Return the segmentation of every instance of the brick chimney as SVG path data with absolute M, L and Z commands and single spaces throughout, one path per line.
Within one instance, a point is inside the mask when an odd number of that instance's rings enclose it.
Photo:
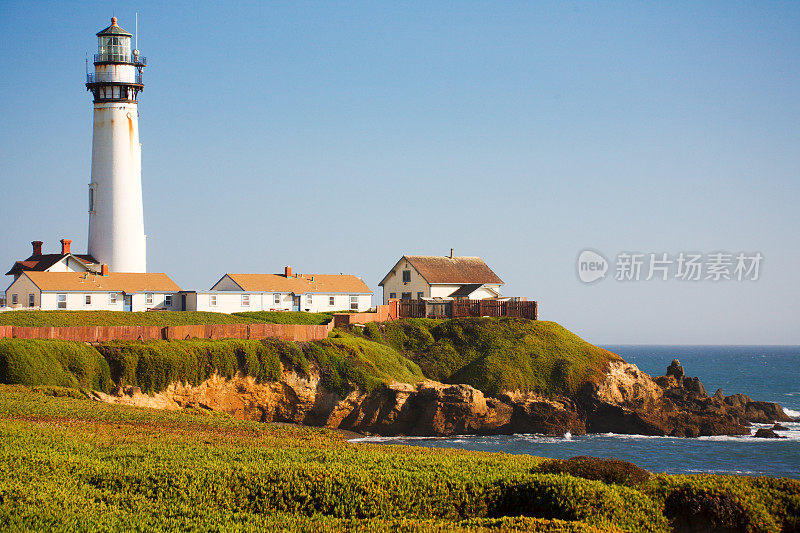
M 43 241 L 32 241 L 33 254 L 31 254 L 35 256 L 42 255 L 42 251 Z
M 73 242 L 69 239 L 61 239 L 61 243 L 62 247 L 61 254 L 63 255 L 71 253 L 70 249 L 71 247 L 71 242 Z
M 288 278 L 292 276 L 292 270 L 290 266 L 286 266 L 285 269 L 285 277 Z
M 102 264 L 101 267 L 101 275 L 104 276 L 108 276 L 109 274 L 109 266 L 106 264 Z

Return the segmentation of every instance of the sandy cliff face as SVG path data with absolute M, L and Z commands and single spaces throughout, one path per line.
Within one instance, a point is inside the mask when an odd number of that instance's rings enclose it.
M 468 385 L 454 385 L 428 381 L 417 384 L 396 383 L 369 393 L 355 389 L 344 397 L 325 389 L 314 369 L 306 376 L 286 370 L 279 382 L 257 384 L 252 377 L 239 375 L 229 380 L 215 376 L 197 386 L 175 383 L 156 395 L 144 395 L 136 388 L 119 388 L 110 395 L 95 393 L 97 398 L 107 402 L 163 409 L 198 408 L 224 412 L 240 418 L 265 422 L 286 422 L 343 429 L 368 434 L 438 436 L 473 434 L 539 433 L 553 435 L 611 432 L 633 434 L 688 436 L 749 433 L 748 421 L 790 420 L 777 405 L 753 401 L 741 394 L 726 398 L 719 392 L 710 398 L 697 378 L 685 378 L 676 368 L 666 376 L 654 379 L 633 365 L 621 361 L 612 363 L 603 381 L 588 386 L 575 397 L 546 398 L 531 393 L 509 392 L 493 398 Z

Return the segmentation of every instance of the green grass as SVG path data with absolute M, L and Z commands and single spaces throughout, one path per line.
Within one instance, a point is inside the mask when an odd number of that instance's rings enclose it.
M 174 311 L 140 312 L 95 311 L 9 311 L 0 314 L 0 325 L 9 325 L 27 327 L 121 326 L 161 326 L 258 323 L 323 325 L 333 319 L 333 313 L 281 312 L 244 312 L 231 314 L 208 312 Z
M 82 343 L 53 340 L 42 341 L 38 340 L 0 339 L 0 383 L 14 383 L 27 385 L 56 386 L 75 388 L 85 388 L 108 392 L 110 384 L 110 374 L 108 362 L 92 347 Z
M 261 321 L 244 316 L 237 316 L 223 313 L 178 311 L 139 312 L 104 311 L 10 311 L 0 313 L 0 325 L 9 325 L 25 327 L 64 327 L 87 326 L 167 326 L 190 325 L 257 323 Z
M 774 533 L 797 530 L 799 513 L 800 484 L 797 480 L 727 476 L 655 476 L 634 485 L 594 481 L 563 474 L 537 473 L 543 458 L 464 451 L 348 443 L 337 433 L 321 429 L 260 424 L 202 410 L 160 411 L 107 404 L 72 398 L 51 388 L 44 395 L 22 386 L 0 386 L 0 530 L 75 531 L 101 530 L 352 531 L 614 531 L 669 532 L 669 502 L 711 495 L 740 513 L 732 518 L 746 531 Z
M 425 379 L 418 366 L 388 346 L 337 330 L 329 339 L 307 343 L 296 343 L 278 339 L 250 340 L 226 339 L 220 340 L 198 339 L 159 341 L 115 341 L 88 345 L 84 343 L 68 341 L 5 339 L 0 340 L 0 383 L 85 388 L 106 391 L 115 385 L 137 386 L 147 393 L 161 392 L 171 383 L 180 382 L 198 385 L 214 374 L 229 378 L 240 372 L 254 377 L 258 383 L 279 381 L 283 370 L 294 370 L 306 375 L 310 373 L 312 364 L 316 364 L 326 387 L 344 396 L 354 388 L 370 391 L 395 381 L 415 383 Z
M 319 325 L 327 324 L 333 318 L 333 313 L 328 313 L 324 312 L 318 313 L 287 311 L 278 312 L 268 311 L 259 311 L 257 312 L 244 312 L 234 313 L 233 316 L 245 318 L 251 321 L 262 323 Z
M 337 392 L 341 396 L 345 396 L 352 385 L 366 391 L 370 391 L 393 382 L 416 383 L 425 379 L 418 365 L 403 356 L 389 346 L 338 330 L 334 330 L 333 334 L 326 340 L 307 344 L 305 348 L 307 356 L 317 362 L 320 367 L 323 383 L 327 389 Z
M 509 318 L 467 318 L 450 320 L 410 319 L 365 326 L 362 335 L 373 340 L 386 343 L 417 363 L 427 377 L 447 383 L 462 383 L 471 385 L 490 395 L 496 395 L 504 391 L 530 391 L 548 395 L 573 394 L 587 383 L 599 380 L 604 374 L 610 361 L 618 359 L 617 355 L 592 345 L 554 322 Z

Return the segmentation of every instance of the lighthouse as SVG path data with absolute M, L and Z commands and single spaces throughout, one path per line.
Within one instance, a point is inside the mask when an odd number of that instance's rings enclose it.
M 138 124 L 138 95 L 143 90 L 142 71 L 147 59 L 139 55 L 139 51 L 130 49 L 132 34 L 119 27 L 115 16 L 111 21 L 111 25 L 98 33 L 98 53 L 94 55 L 94 73 L 88 73 L 86 86 L 93 96 L 93 133 L 91 178 L 89 186 L 89 220 L 88 253 L 100 263 L 109 265 L 112 272 L 146 272 L 146 256 L 141 179 L 141 149 Z

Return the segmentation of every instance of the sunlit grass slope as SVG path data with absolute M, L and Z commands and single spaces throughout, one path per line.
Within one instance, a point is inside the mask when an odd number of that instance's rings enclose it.
M 652 476 L 629 483 L 606 483 L 560 473 L 540 473 L 544 460 L 527 456 L 347 443 L 342 436 L 328 430 L 278 426 L 238 420 L 218 413 L 190 410 L 175 412 L 131 408 L 69 397 L 81 395 L 73 389 L 0 386 L 0 529 L 51 531 L 121 530 L 330 531 L 670 531 L 664 503 L 689 494 L 727 501 L 737 524 L 744 524 L 742 531 L 790 531 L 798 525 L 800 482 L 785 479 L 709 476 Z
M 584 384 L 600 379 L 605 373 L 608 363 L 620 357 L 591 344 L 554 322 L 507 318 L 467 318 L 450 320 L 411 319 L 387 323 L 382 326 L 371 324 L 365 328 L 364 335 L 374 340 L 387 343 L 417 363 L 427 377 L 444 382 L 470 384 L 491 396 L 504 391 L 531 391 L 546 394 L 571 394 L 578 391 Z

